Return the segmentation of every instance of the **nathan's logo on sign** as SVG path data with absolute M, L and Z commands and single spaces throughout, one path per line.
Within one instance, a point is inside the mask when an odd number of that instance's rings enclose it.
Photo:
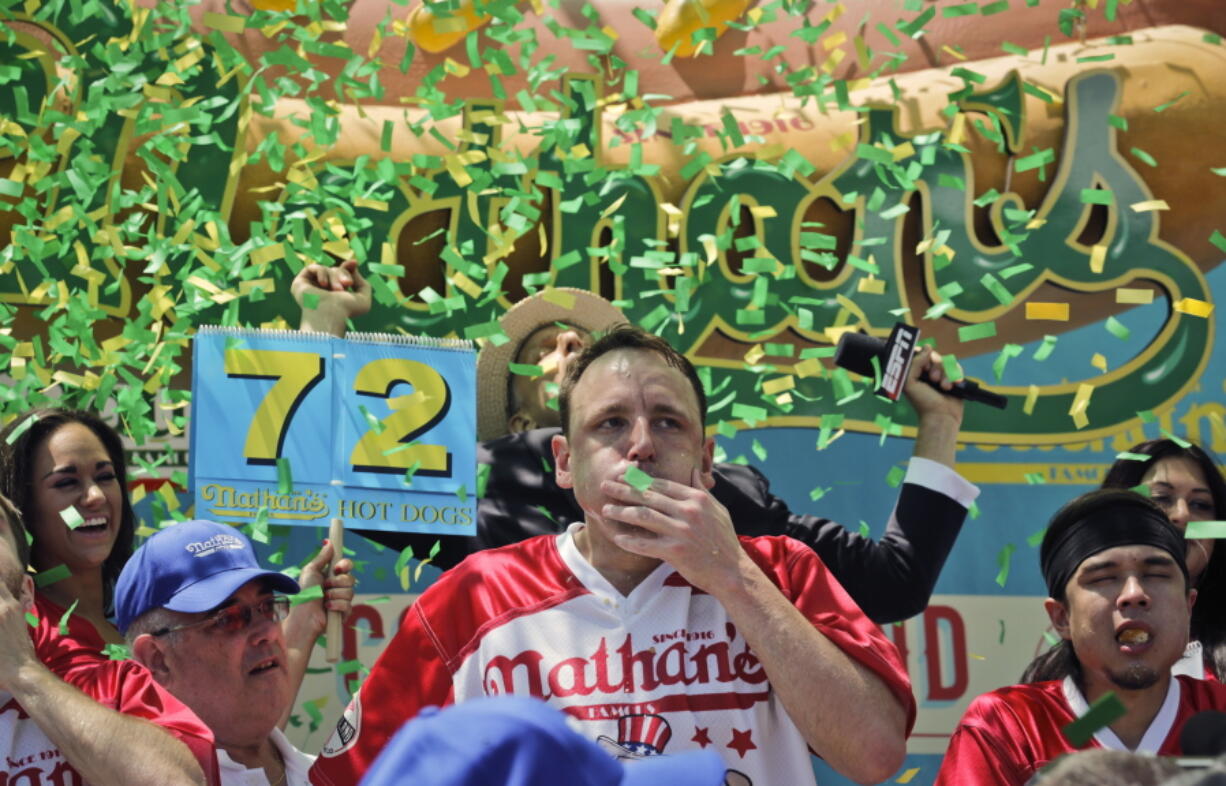
M 1003 388 L 1010 401 L 1004 414 L 968 407 L 961 436 L 971 441 L 1033 444 L 1088 439 L 1136 422 L 1136 411 L 1160 409 L 1185 393 L 1202 372 L 1212 343 L 1211 321 L 1176 305 L 1212 300 L 1197 265 L 1160 238 L 1159 211 L 1135 209 L 1152 200 L 1147 185 L 1120 151 L 1113 120 L 1122 90 L 1122 71 L 1087 71 L 1063 85 L 1066 122 L 1059 146 L 1030 152 L 1024 142 L 1024 92 L 1038 90 L 1015 76 L 988 90 L 959 92 L 948 128 L 899 133 L 897 107 L 864 109 L 855 147 L 831 172 L 817 173 L 801 145 L 768 162 L 752 152 L 718 161 L 702 152 L 679 170 L 689 183 L 679 207 L 665 211 L 660 181 L 640 158 L 593 181 L 592 153 L 602 151 L 600 85 L 592 78 L 568 77 L 561 90 L 563 118 L 528 163 L 506 166 L 499 107 L 468 102 L 454 157 L 418 156 L 401 165 L 375 150 L 342 167 L 335 161 L 300 165 L 281 194 L 270 193 L 261 240 L 234 256 L 262 276 L 281 277 L 265 304 L 234 299 L 224 307 L 252 324 L 291 313 L 284 257 L 300 262 L 318 259 L 335 227 L 307 226 L 301 216 L 335 217 L 336 194 L 368 194 L 345 208 L 346 248 L 366 259 L 384 249 L 394 259 L 404 226 L 426 213 L 448 214 L 438 264 L 444 289 L 412 302 L 396 272 L 375 274 L 376 307 L 367 321 L 423 335 L 493 336 L 506 303 L 484 295 L 508 274 L 502 259 L 520 236 L 548 237 L 535 285 L 574 286 L 623 301 L 629 320 L 661 333 L 710 373 L 720 394 L 711 417 L 760 425 L 812 425 L 836 411 L 846 427 L 863 428 L 888 415 L 909 426 L 910 409 L 892 410 L 869 394 L 850 399 L 848 378 L 825 371 L 818 359 L 831 343 L 831 329 L 858 324 L 881 336 L 905 309 L 911 321 L 945 319 L 964 325 L 986 324 L 1011 313 L 1045 282 L 1079 293 L 1106 292 L 1139 280 L 1160 286 L 1172 307 L 1158 333 L 1124 364 L 1086 381 Z M 19 275 L 0 275 L 0 300 L 44 305 L 63 295 L 64 282 L 84 281 L 96 303 L 118 317 L 131 316 L 133 301 L 125 250 L 113 187 L 142 127 L 189 123 L 201 133 L 175 149 L 175 168 L 156 161 L 158 216 L 194 215 L 139 236 L 155 250 L 148 265 L 129 265 L 152 287 L 143 302 L 156 320 L 186 295 L 208 303 L 210 293 L 190 275 L 221 242 L 217 224 L 229 218 L 244 154 L 251 93 L 227 73 L 206 38 L 184 44 L 190 64 L 174 88 L 178 104 L 114 102 L 115 110 L 90 118 L 89 130 L 44 148 L 60 158 L 23 163 L 22 182 L 37 183 L 70 162 L 97 161 L 89 183 L 74 162 L 70 188 L 34 189 L 20 212 L 48 216 L 36 232 L 19 227 L 0 262 L 35 263 L 46 270 L 33 288 Z M 47 96 L 54 64 L 39 40 L 20 32 L 0 44 L 0 61 L 11 64 L 0 94 L 0 113 L 29 138 L 43 132 L 38 108 Z M 968 114 L 988 118 L 1014 172 L 1054 166 L 1048 191 L 1034 207 L 993 189 L 977 198 L 970 151 L 959 143 Z M 125 40 L 134 34 L 126 13 L 79 15 L 62 3 L 16 19 L 43 28 L 60 41 Z M 803 218 L 818 200 L 828 200 L 854 230 L 849 250 Z M 90 46 L 74 54 L 84 83 L 109 74 L 106 48 Z M 911 255 L 903 240 L 907 215 L 921 215 L 919 269 L 903 269 Z M 748 362 L 717 347 L 792 347 Z M 1091 246 L 1080 240 L 1091 216 L 1106 212 L 1105 231 Z M 88 215 L 90 231 L 68 240 L 56 228 Z M 733 232 L 743 206 L 753 208 L 748 235 Z M 973 225 L 976 208 L 987 211 L 991 242 Z M 800 135 L 817 124 L 788 120 L 786 133 Z M 909 283 L 935 306 L 910 302 Z M 508 200 L 529 206 L 507 214 Z
M 231 486 L 213 483 L 207 483 L 201 488 L 201 500 L 211 505 L 209 511 L 212 515 L 222 517 L 254 518 L 261 508 L 265 508 L 277 518 L 290 518 L 310 521 L 329 516 L 328 499 L 307 488 L 287 494 L 279 494 L 267 488 L 244 491 Z

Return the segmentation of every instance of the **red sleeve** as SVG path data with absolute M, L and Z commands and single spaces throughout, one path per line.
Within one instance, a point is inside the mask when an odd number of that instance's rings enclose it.
M 800 542 L 785 536 L 742 539 L 748 545 L 750 554 L 767 575 L 771 576 L 782 592 L 819 631 L 850 657 L 876 675 L 887 687 L 906 711 L 906 735 L 910 734 L 915 722 L 917 709 L 908 675 L 896 648 L 876 624 L 869 620 L 812 550 Z
M 410 607 L 402 625 L 375 663 L 369 675 L 351 701 L 309 773 L 312 783 L 327 786 L 346 786 L 357 783 L 400 727 L 427 706 L 442 706 L 453 702 L 452 677 L 427 621 L 431 609 L 448 596 L 447 592 L 427 591 Z
M 968 707 L 954 732 L 942 761 L 935 786 L 1008 786 L 1026 783 L 1034 773 L 1051 759 L 1067 750 L 1063 743 L 1050 750 L 1037 750 L 1033 739 L 1044 739 L 1042 730 L 1052 724 L 1040 723 L 1042 704 L 1038 695 L 1020 694 L 1021 698 L 1006 698 L 1012 691 L 1025 690 L 1030 686 L 1015 686 L 979 696 Z M 1034 710 L 1027 720 L 1018 717 L 1011 703 L 1019 701 Z
M 952 737 L 948 748 L 943 758 L 934 786 L 1012 786 L 1026 782 L 1030 776 L 1018 770 L 1015 762 L 998 747 L 995 735 L 978 726 L 959 725 Z
M 165 729 L 187 746 L 202 768 L 209 784 L 220 784 L 213 733 L 194 713 L 158 684 L 144 667 L 133 661 L 107 661 L 90 668 L 76 668 L 63 678 L 102 705 L 111 707 L 122 713 L 147 720 Z

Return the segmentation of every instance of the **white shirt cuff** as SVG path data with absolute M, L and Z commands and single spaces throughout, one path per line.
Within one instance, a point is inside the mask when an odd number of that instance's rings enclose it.
M 952 469 L 941 463 L 921 457 L 912 457 L 903 482 L 916 484 L 945 495 L 968 509 L 980 493 L 980 489 L 965 479 Z

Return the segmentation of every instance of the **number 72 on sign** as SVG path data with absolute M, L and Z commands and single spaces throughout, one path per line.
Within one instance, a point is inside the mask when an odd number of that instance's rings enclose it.
M 451 534 L 471 534 L 475 527 L 475 360 L 471 348 L 458 342 L 443 346 L 379 337 L 352 336 L 347 339 L 277 331 L 203 329 L 196 338 L 193 385 L 192 475 L 198 515 L 229 521 L 252 521 L 263 512 L 271 524 L 319 525 L 334 515 L 351 527 Z M 292 488 L 285 488 L 286 471 L 292 476 Z

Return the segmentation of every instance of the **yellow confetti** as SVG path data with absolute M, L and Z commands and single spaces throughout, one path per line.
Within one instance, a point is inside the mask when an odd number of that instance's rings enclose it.
M 1103 270 L 1106 256 L 1107 248 L 1106 244 L 1100 244 L 1092 247 L 1089 263 L 1091 271 L 1096 274 L 1101 274 Z
M 260 278 L 240 282 L 239 289 L 240 295 L 248 295 L 254 290 L 258 288 L 265 294 L 269 294 L 276 291 L 276 283 L 274 278 Z
M 847 39 L 847 34 L 843 30 L 825 37 L 822 41 L 822 45 L 825 50 L 829 51 L 843 44 Z
M 881 295 L 885 293 L 886 285 L 886 280 L 870 277 L 860 279 L 857 285 L 857 292 L 861 293 Z
M 251 262 L 257 265 L 261 265 L 284 258 L 285 254 L 283 244 L 278 243 L 266 246 L 253 250 L 250 255 Z
M 389 208 L 386 201 L 369 198 L 356 198 L 354 202 L 355 207 L 359 207 L 366 208 L 382 212 L 386 212 Z
M 1069 303 L 1044 302 L 1026 302 L 1026 319 L 1033 320 L 1067 321 L 1069 317 Z
M 777 217 L 777 213 L 774 207 L 769 205 L 757 205 L 750 207 L 750 213 L 756 218 L 761 219 L 765 219 Z
M 795 380 L 793 376 L 790 375 L 769 380 L 763 382 L 762 389 L 763 393 L 773 396 L 795 388 Z
M 956 59 L 963 61 L 967 60 L 967 56 L 948 45 L 942 46 L 942 50 Z
M 1100 353 L 1095 353 L 1091 359 L 1091 364 L 1094 368 L 1098 369 L 1104 373 L 1106 373 L 1108 369 L 1108 365 L 1106 357 Z
M 802 378 L 813 377 L 820 376 L 823 370 L 822 364 L 815 358 L 808 358 L 793 366 L 794 373 Z
M 545 300 L 559 306 L 570 311 L 574 308 L 575 298 L 574 294 L 557 289 L 548 289 L 540 296 Z
M 1138 213 L 1145 212 L 1170 210 L 1169 206 L 1164 200 L 1158 199 L 1132 203 L 1130 207 L 1133 211 Z
M 1027 397 L 1024 403 L 1023 410 L 1026 415 L 1030 415 L 1032 414 L 1039 395 L 1040 390 L 1037 385 L 1029 385 L 1028 390 Z
M 895 780 L 896 782 L 902 784 L 909 784 L 915 776 L 920 772 L 921 768 L 915 767 L 907 770 Z
M 856 138 L 855 133 L 849 131 L 835 136 L 831 141 L 830 146 L 833 151 L 837 152 L 844 151 L 844 152 L 852 150 L 854 146 Z
M 756 344 L 747 351 L 743 357 L 746 362 L 750 365 L 755 365 L 765 356 L 765 352 L 760 344 Z
M 460 289 L 472 298 L 476 299 L 480 297 L 482 293 L 481 287 L 475 282 L 461 271 L 455 271 L 449 278 L 453 285 Z
M 894 147 L 891 151 L 894 162 L 898 162 L 914 155 L 916 151 L 912 142 L 908 141 Z
M 1175 311 L 1199 317 L 1205 318 L 1209 316 L 1213 313 L 1214 306 L 1210 303 L 1192 298 L 1185 297 L 1175 302 L 1174 307 Z
M 1153 291 L 1146 289 L 1120 288 L 1115 291 L 1116 295 L 1115 303 L 1123 304 L 1148 304 L 1153 302 Z
M 1092 385 L 1086 384 L 1079 385 L 1068 414 L 1073 418 L 1074 423 L 1077 429 L 1085 428 L 1089 423 L 1087 412 L 1091 396 L 1094 389 Z

